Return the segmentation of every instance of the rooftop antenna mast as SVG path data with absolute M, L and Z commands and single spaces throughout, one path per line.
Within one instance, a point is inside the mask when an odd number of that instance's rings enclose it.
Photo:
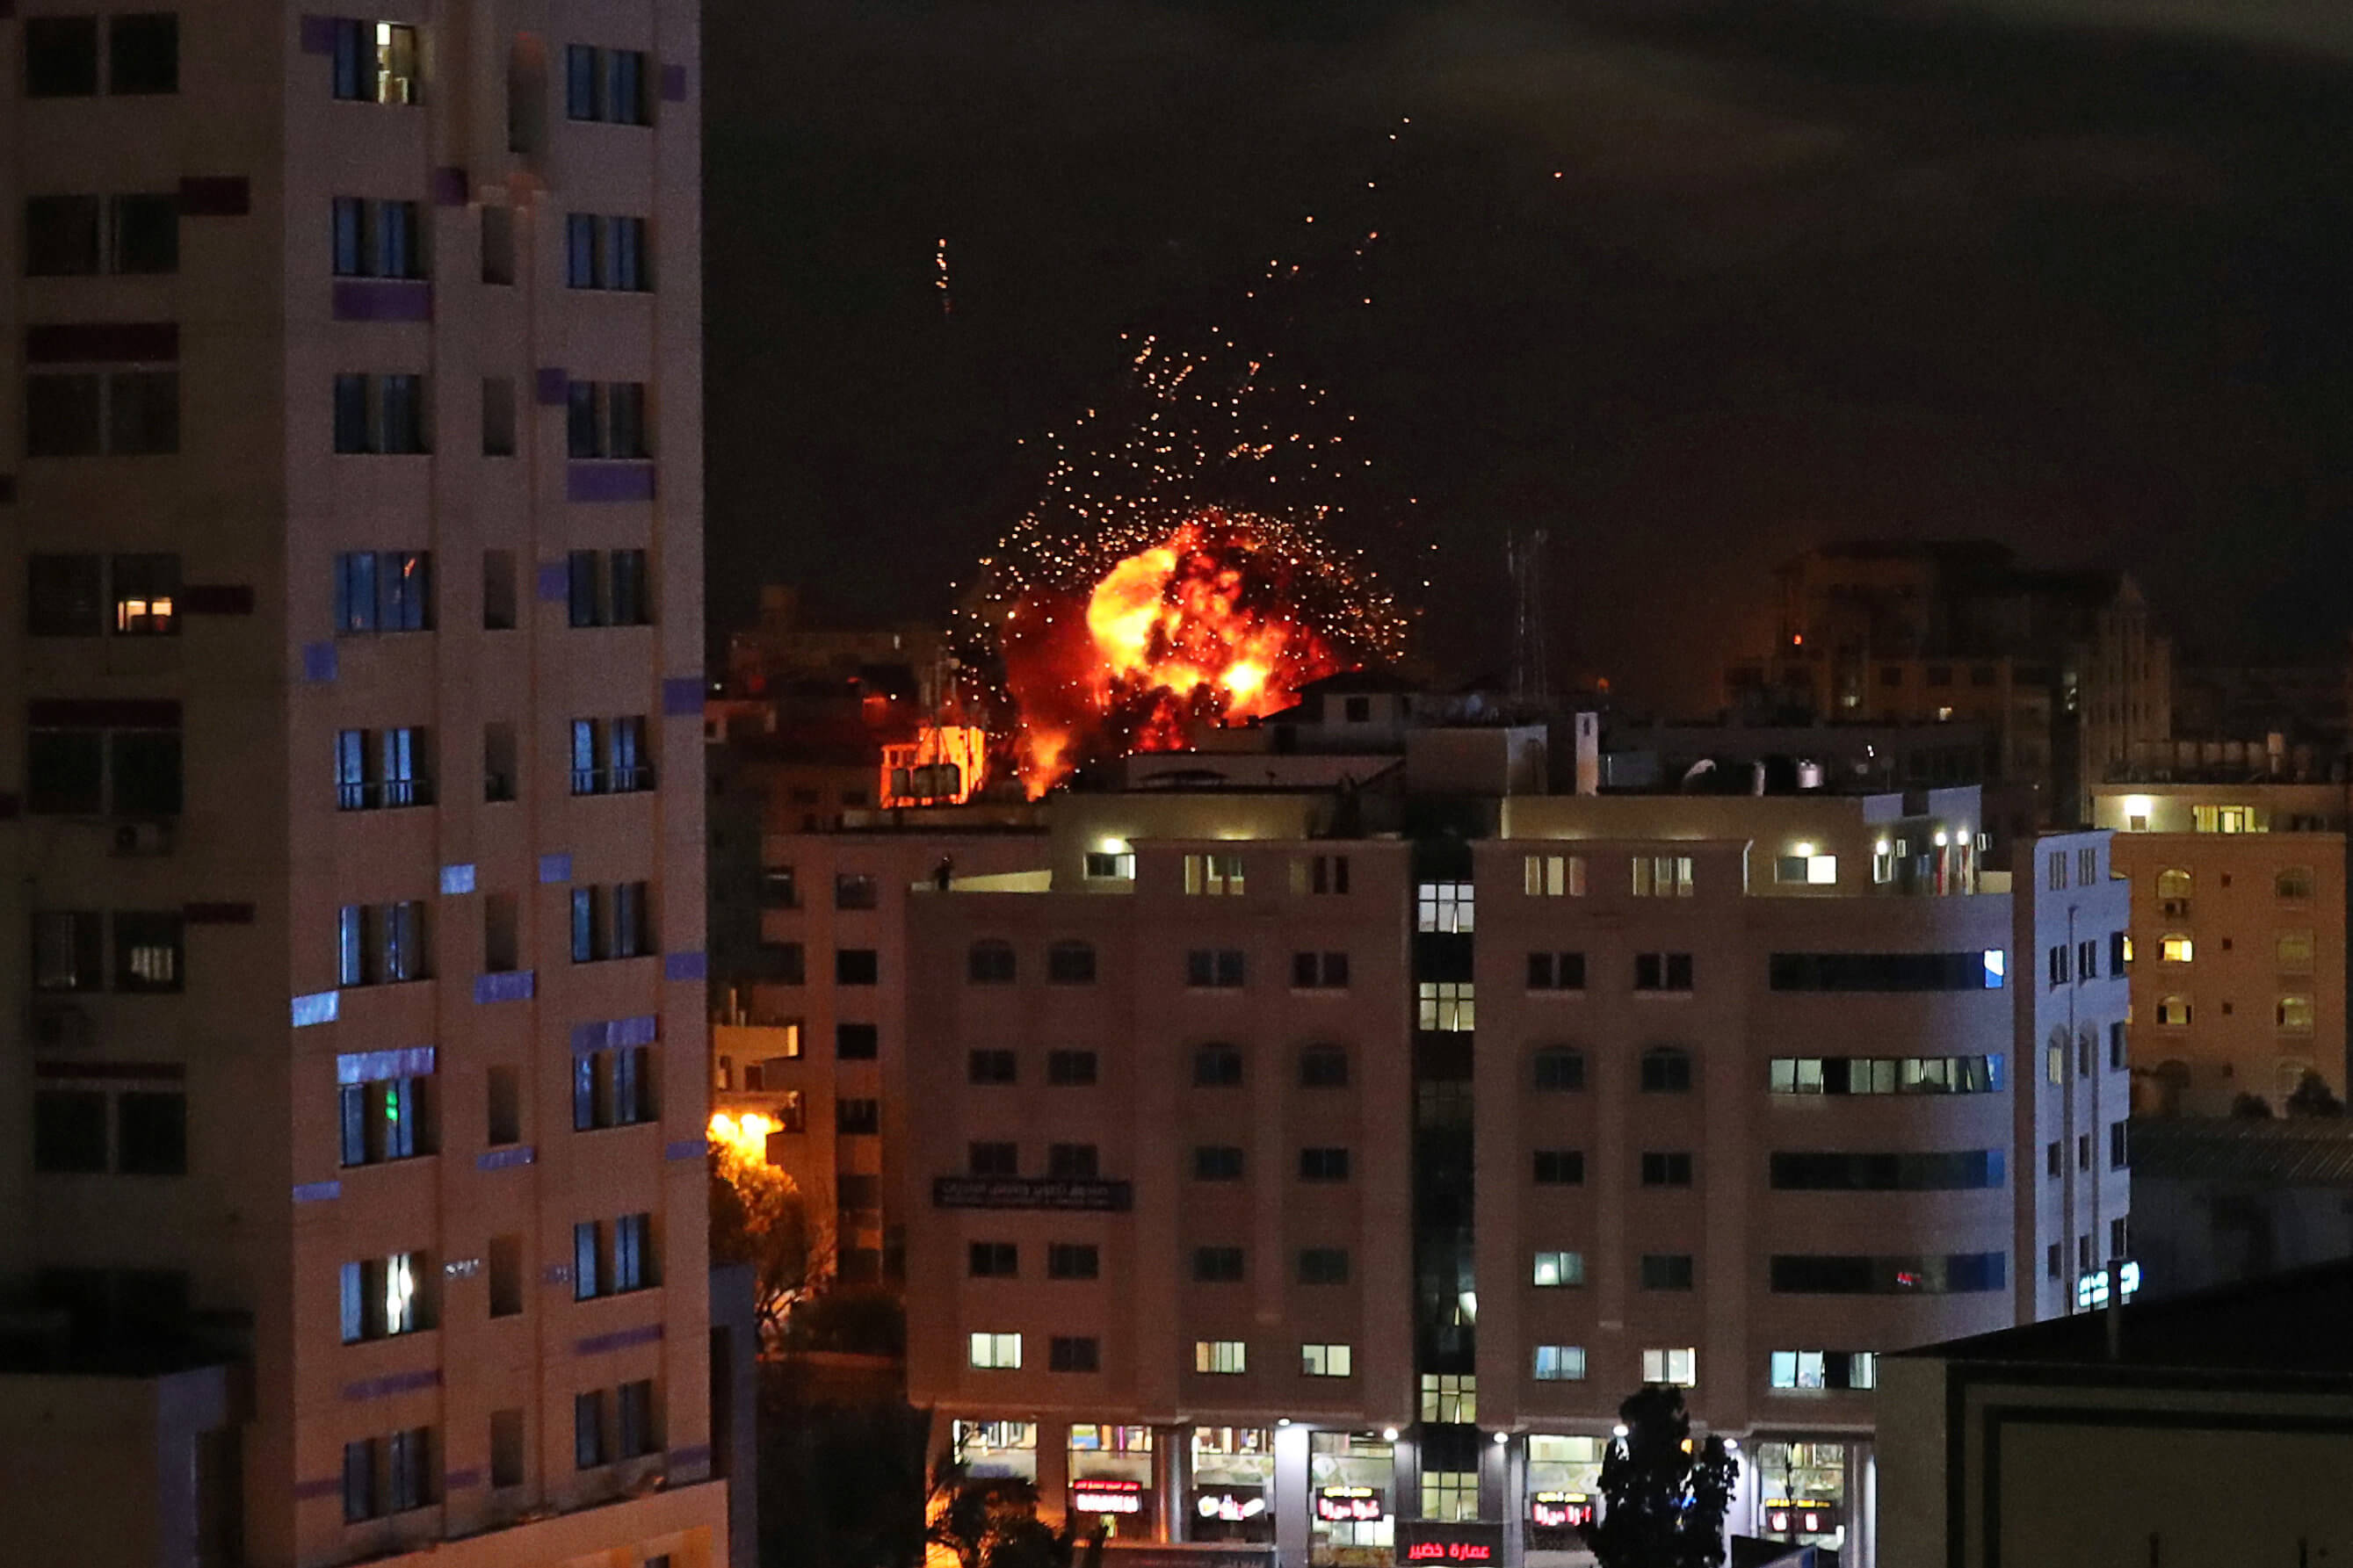
M 1546 643 L 1546 617 L 1543 580 L 1543 563 L 1547 532 L 1540 528 L 1513 533 L 1506 542 L 1507 567 L 1513 588 L 1514 608 L 1512 697 L 1521 703 L 1541 703 L 1548 698 L 1549 657 Z

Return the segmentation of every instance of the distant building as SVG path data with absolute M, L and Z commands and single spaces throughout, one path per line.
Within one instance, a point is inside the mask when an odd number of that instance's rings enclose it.
M 2132 1129 L 2133 1251 L 2143 1266 L 2143 1289 L 2154 1298 L 2252 1280 L 2274 1272 L 2353 1257 L 2353 1121 L 2339 1115 L 2286 1119 L 2210 1118 L 2136 1121 Z
M 1608 792 L 1596 730 L 1567 725 L 1567 765 L 1552 764 L 1545 726 L 1471 721 L 1465 703 L 1345 681 L 1216 751 L 1135 756 L 1031 807 L 875 814 L 829 833 L 772 837 L 765 856 L 795 887 L 761 918 L 794 977 L 750 988 L 770 1031 L 718 1029 L 723 1104 L 800 1096 L 801 1169 L 884 1173 L 878 1269 L 912 1279 L 909 1386 L 976 1470 L 1034 1478 L 1051 1508 L 1112 1515 L 1123 1542 L 1232 1542 L 1299 1564 L 1405 1562 L 1411 1547 L 1485 1546 L 1502 1562 L 1567 1563 L 1572 1521 L 1591 1505 L 1616 1402 L 1643 1378 L 1687 1382 L 1700 1420 L 1748 1444 L 1737 1529 L 1872 1551 L 1873 1383 L 1880 1352 L 2067 1310 L 2079 1268 L 2126 1238 L 2124 983 L 2110 966 L 2126 908 L 2100 833 L 1996 843 L 1978 789 L 1809 789 L 1727 761 L 1718 787 Z M 757 1096 L 741 1075 L 787 1020 L 803 1025 L 798 1058 L 761 1057 Z M 1556 771 L 1594 793 L 1549 793 Z
M 1780 568 L 1770 650 L 1742 658 L 1726 672 L 1726 700 L 1733 711 L 1768 717 L 1905 723 L 1968 721 L 1985 727 L 1990 776 L 2036 788 L 2050 821 L 2080 823 L 2089 788 L 2144 741 L 2171 733 L 2171 654 L 2131 578 L 2116 573 L 2044 571 L 2020 566 L 2009 548 L 1988 542 L 1845 541 L 1811 549 Z
M 2242 1095 L 2255 1096 L 2277 1110 L 2307 1072 L 2316 1073 L 2340 1099 L 2347 1092 L 2347 784 L 2272 778 L 2258 766 L 2252 774 L 2217 768 L 2201 781 L 2105 783 L 2093 791 L 2093 822 L 2113 832 L 2114 868 L 2132 883 L 2129 947 L 2142 1109 L 2153 1114 L 2221 1115 Z
M 2337 1263 L 2174 1300 L 2150 1300 L 1978 1336 L 1886 1358 L 1879 1388 L 1881 1563 L 1884 1568 L 1991 1568 L 2003 1565 L 2325 1563 L 2337 1559 L 2353 1535 L 2353 1493 L 2343 1483 L 2353 1464 L 2353 1358 L 2343 1326 L 2353 1318 L 2353 1264 Z

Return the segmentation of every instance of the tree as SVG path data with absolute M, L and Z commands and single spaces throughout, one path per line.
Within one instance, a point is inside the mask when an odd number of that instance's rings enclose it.
M 1681 1388 L 1669 1384 L 1651 1384 L 1629 1396 L 1619 1408 L 1622 1436 L 1613 1442 L 1604 1459 L 1601 1479 L 1602 1510 L 1599 1521 L 1580 1531 L 1601 1568 L 1715 1568 L 1725 1560 L 1725 1520 L 1739 1464 L 1723 1437 L 1712 1436 L 1694 1445 Z
M 755 1304 L 765 1341 L 776 1340 L 786 1315 L 809 1291 L 821 1249 L 798 1188 L 784 1171 L 723 1145 L 713 1145 L 710 1157 L 710 1250 L 715 1262 L 749 1264 L 754 1268 Z
M 2346 1107 L 2316 1072 L 2306 1069 L 2297 1087 L 2285 1101 L 2284 1110 L 2288 1117 L 2333 1118 L 2345 1116 Z
M 961 1568 L 1073 1568 L 1078 1563 L 1078 1514 L 1067 1511 L 1060 1531 L 1048 1526 L 1037 1518 L 1038 1493 L 1033 1482 L 1018 1477 L 971 1477 L 960 1462 L 944 1455 L 934 1469 L 925 1534 L 926 1545 L 955 1559 Z M 1088 1539 L 1084 1568 L 1100 1563 L 1105 1531 L 1099 1522 Z
M 2268 1100 L 2259 1094 L 2243 1091 L 2236 1095 L 2231 1106 L 2229 1113 L 2232 1119 L 2267 1120 L 2272 1118 L 2273 1112 Z

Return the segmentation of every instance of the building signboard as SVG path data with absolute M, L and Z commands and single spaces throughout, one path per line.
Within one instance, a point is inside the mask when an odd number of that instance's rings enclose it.
M 1127 1212 L 1132 1206 L 1132 1184 L 1122 1180 L 1003 1177 L 936 1177 L 932 1189 L 934 1208 L 966 1209 Z

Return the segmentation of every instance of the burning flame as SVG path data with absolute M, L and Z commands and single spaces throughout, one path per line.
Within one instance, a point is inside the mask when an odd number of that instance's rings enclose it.
M 1212 510 L 1188 516 L 1161 542 L 1118 560 L 1083 595 L 1032 595 L 1015 606 L 1001 637 L 1009 689 L 1022 714 L 1017 762 L 1033 799 L 1092 756 L 1184 749 L 1197 723 L 1232 724 L 1259 719 L 1293 706 L 1299 687 L 1354 666 L 1317 625 L 1309 603 L 1313 565 L 1293 559 L 1253 520 Z
M 716 1111 L 710 1118 L 707 1139 L 711 1145 L 748 1163 L 764 1165 L 766 1162 L 766 1141 L 769 1134 L 779 1130 L 779 1122 L 758 1112 L 746 1112 L 739 1116 Z

